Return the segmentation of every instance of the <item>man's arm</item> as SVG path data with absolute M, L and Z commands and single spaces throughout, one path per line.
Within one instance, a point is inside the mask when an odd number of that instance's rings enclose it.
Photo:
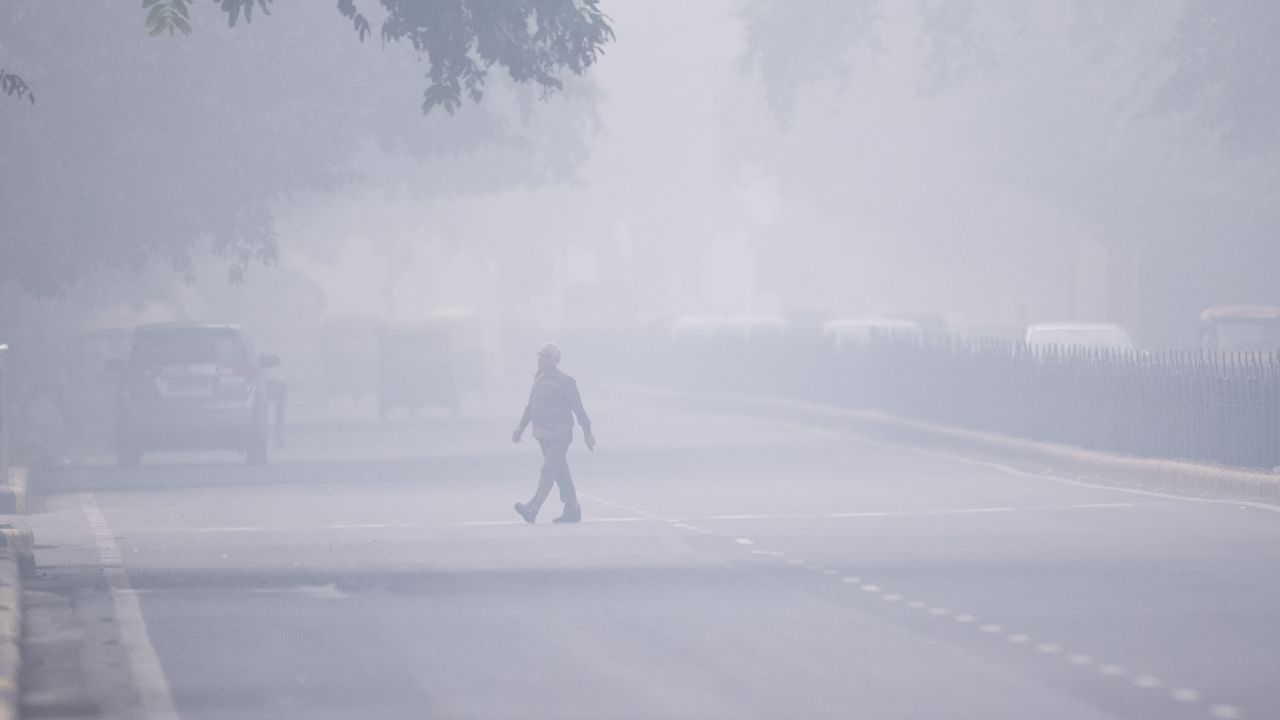
M 532 415 L 532 391 L 530 397 L 517 428 L 513 433 L 512 438 L 513 443 L 518 443 L 522 440 L 522 435 L 526 427 L 530 424 Z
M 572 411 L 577 418 L 578 423 L 582 426 L 584 435 L 584 440 L 587 445 L 589 450 L 594 450 L 596 442 L 591 427 L 591 421 L 583 405 L 576 381 L 572 381 L 570 388 L 570 407 Z

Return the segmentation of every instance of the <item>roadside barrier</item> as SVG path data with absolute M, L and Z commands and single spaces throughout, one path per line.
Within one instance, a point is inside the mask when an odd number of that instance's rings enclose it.
M 1190 462 L 1135 457 L 964 429 L 897 417 L 878 411 L 855 410 L 786 399 L 675 390 L 635 385 L 620 385 L 618 390 L 631 396 L 722 411 L 765 414 L 770 417 L 843 430 L 862 437 L 911 447 L 947 451 L 1004 463 L 1026 464 L 1035 469 L 1049 469 L 1057 476 L 1109 485 L 1121 485 L 1149 490 L 1201 495 L 1226 495 L 1236 498 L 1253 498 L 1273 502 L 1280 500 L 1280 475 Z
M 1280 353 L 1217 353 L 1195 350 L 1145 352 L 1073 347 L 1030 348 L 1019 342 L 873 332 L 861 342 L 836 347 L 814 334 L 793 332 L 758 339 L 727 336 L 669 339 L 647 340 L 646 356 L 657 360 L 629 370 L 628 380 L 686 390 L 780 397 L 851 409 L 880 411 L 899 418 L 1108 453 L 1269 471 L 1280 466 Z

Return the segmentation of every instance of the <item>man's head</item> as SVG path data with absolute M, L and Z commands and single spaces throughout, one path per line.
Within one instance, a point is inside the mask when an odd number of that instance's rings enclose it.
M 545 370 L 555 368 L 561 360 L 561 352 L 559 347 L 555 343 L 547 342 L 541 346 L 537 352 L 538 370 Z

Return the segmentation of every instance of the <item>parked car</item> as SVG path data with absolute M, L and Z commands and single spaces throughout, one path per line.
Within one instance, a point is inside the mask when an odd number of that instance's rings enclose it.
M 1280 349 L 1280 307 L 1260 305 L 1225 305 L 1211 307 L 1202 312 L 1200 317 L 1202 329 L 1201 337 L 1203 349 L 1215 352 L 1273 352 Z
M 277 357 L 266 353 L 257 357 L 243 331 L 238 326 L 188 323 L 163 323 L 136 328 L 127 357 L 120 365 L 114 436 L 118 463 L 123 467 L 138 466 L 145 451 L 166 450 L 227 449 L 243 451 L 249 464 L 262 464 L 267 462 L 269 401 L 264 370 L 280 365 Z
M 1092 322 L 1052 322 L 1033 324 L 1027 327 L 1024 338 L 1026 346 L 1033 350 L 1041 350 L 1052 347 L 1127 350 L 1133 350 L 1134 346 L 1131 337 L 1124 327 L 1114 323 Z

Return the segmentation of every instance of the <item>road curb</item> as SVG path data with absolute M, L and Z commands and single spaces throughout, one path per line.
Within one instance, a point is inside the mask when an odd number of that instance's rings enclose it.
M 25 467 L 10 467 L 6 485 L 0 485 L 0 515 L 27 514 L 27 504 L 26 500 L 28 475 Z
M 20 718 L 19 707 L 19 689 L 21 662 L 21 643 L 23 611 L 20 563 L 12 550 L 0 550 L 0 720 L 16 720 Z
M 1046 464 L 1055 470 L 1087 475 L 1105 482 L 1151 489 L 1203 494 L 1218 494 L 1275 500 L 1280 499 L 1280 474 L 1172 460 L 1143 458 L 1114 454 L 901 418 L 881 412 L 840 408 L 784 399 L 685 392 L 641 386 L 618 386 L 621 390 L 669 400 L 695 402 L 704 407 L 751 412 L 767 411 L 796 420 L 834 426 L 876 439 L 913 446 L 922 446 L 1015 461 Z
M 3 553 L 14 562 L 23 576 L 28 577 L 34 575 L 35 567 L 33 551 L 34 545 L 32 532 L 29 528 L 17 526 L 9 523 L 0 523 L 0 553 Z

